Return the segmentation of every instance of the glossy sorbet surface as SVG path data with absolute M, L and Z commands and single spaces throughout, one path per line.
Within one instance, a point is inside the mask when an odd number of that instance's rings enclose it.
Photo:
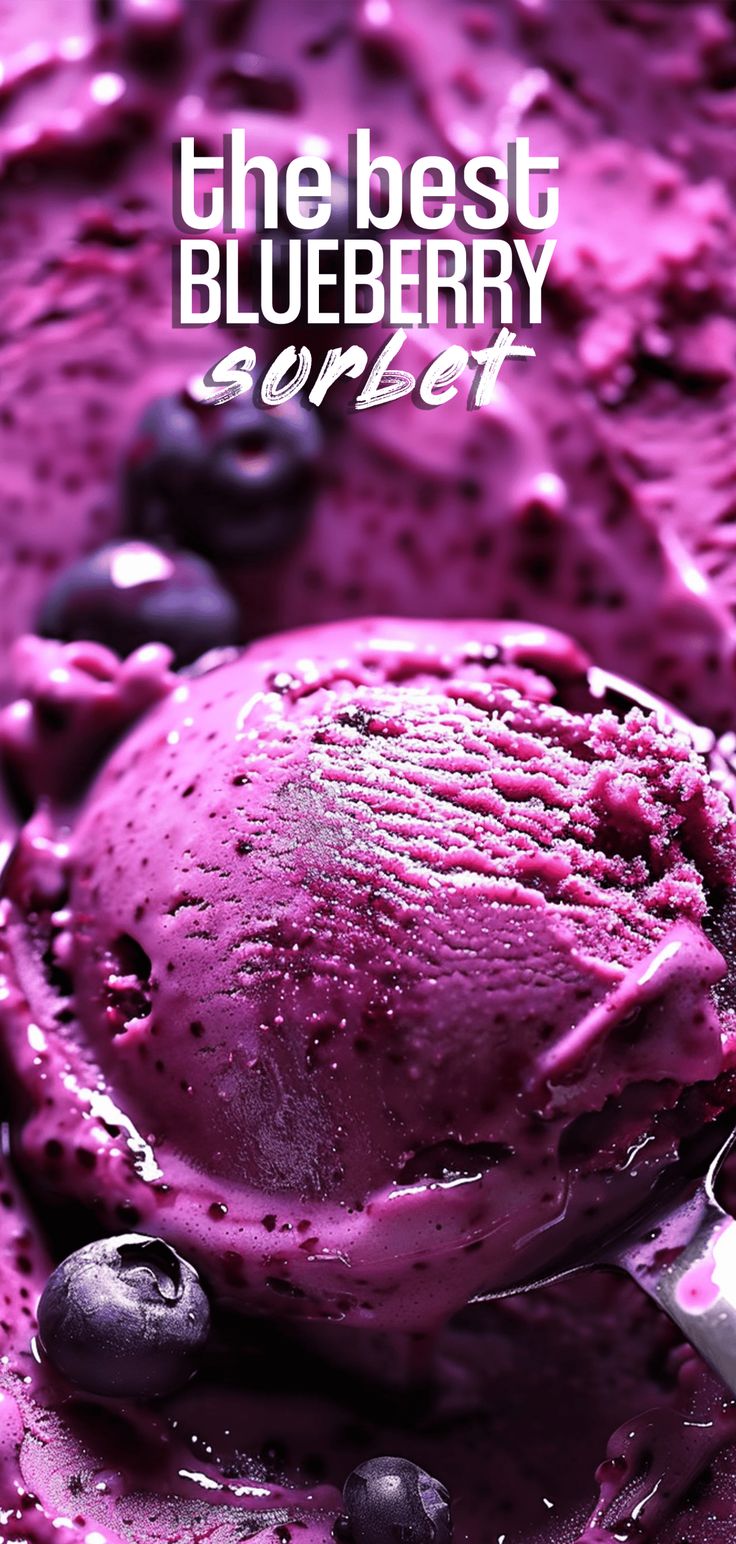
M 728 966 L 715 944 L 736 859 L 733 811 L 682 722 L 629 701 L 563 636 L 510 624 L 414 623 L 385 619 L 284 634 L 178 680 L 114 751 L 75 814 L 63 811 L 56 834 L 57 894 L 39 910 L 53 825 L 48 814 L 32 818 L 8 874 L 5 936 L 11 993 L 0 1013 L 10 1045 L 26 1031 L 34 1055 L 20 1072 L 37 1108 L 19 1135 L 27 1162 L 72 1195 L 134 1205 L 138 1217 L 193 1253 L 225 1296 L 262 1309 L 281 1294 L 286 1312 L 423 1328 L 480 1290 L 526 1279 L 575 1243 L 581 1252 L 631 1208 L 660 1165 L 724 1096 L 717 1081 L 734 1059 Z M 43 669 L 52 680 L 77 653 L 27 641 L 23 659 L 37 661 L 36 729 L 43 744 Z M 81 1131 L 101 1099 L 123 1115 L 120 1127 L 110 1114 L 80 1166 Z M 30 755 L 32 733 L 10 708 L 0 726 L 12 755 L 15 734 Z M 105 657 L 88 645 L 83 683 Z
M 382 1454 L 410 1458 L 450 1490 L 456 1544 L 731 1544 L 736 1513 L 735 1406 L 633 1286 L 600 1272 L 437 1323 L 476 1287 L 545 1268 L 559 1248 L 585 1253 L 648 1186 L 681 1140 L 732 1101 L 732 825 L 724 799 L 734 741 L 733 481 L 736 462 L 733 152 L 736 29 L 727 0 L 304 0 L 37 0 L 0 9 L 0 149 L 4 303 L 0 345 L 0 701 L 0 861 L 3 865 L 0 1119 L 14 1121 L 0 1158 L 0 1538 L 28 1544 L 332 1544 L 347 1474 Z M 184 132 L 216 151 L 223 130 L 244 125 L 249 148 L 282 162 L 317 146 L 344 175 L 346 132 L 360 123 L 405 163 L 431 151 L 462 163 L 521 134 L 560 160 L 561 211 L 534 361 L 509 361 L 489 410 L 412 406 L 352 414 L 335 392 L 317 417 L 198 410 L 187 385 L 242 337 L 171 327 L 171 145 Z M 193 1383 L 153 1404 L 92 1401 L 34 1356 L 35 1307 L 54 1267 L 81 1244 L 138 1229 L 168 1238 L 197 1265 L 212 1303 L 212 1334 Z M 411 631 L 408 650 L 365 660 L 365 643 L 269 645 L 198 680 L 170 670 L 213 645 L 366 615 L 531 618 L 536 643 L 483 626 Z M 644 696 L 586 671 L 578 645 L 601 667 L 649 687 L 725 739 L 687 730 Z M 400 363 L 416 374 L 456 336 L 443 326 L 408 337 Z M 301 332 L 248 336 L 263 364 Z M 241 271 L 255 276 L 258 261 L 246 232 Z M 480 327 L 461 342 L 484 348 L 491 332 Z
M 36 624 L 50 581 L 72 558 L 125 531 L 168 535 L 223 559 L 220 573 L 240 601 L 242 637 L 360 614 L 528 617 L 574 633 L 597 661 L 653 688 L 698 718 L 731 729 L 734 673 L 732 487 L 736 462 L 733 286 L 733 22 L 725 3 L 573 0 L 391 0 L 196 4 L 38 0 L 3 12 L 2 210 L 15 236 L 5 249 L 8 331 L 0 376 L 0 454 L 5 476 L 0 528 L 7 599 L 0 617 L 0 643 Z M 240 340 L 235 330 L 171 328 L 171 144 L 186 132 L 217 151 L 223 131 L 241 125 L 249 148 L 283 163 L 315 144 L 344 177 L 348 133 L 357 123 L 372 126 L 376 145 L 407 163 L 428 152 L 460 163 L 528 134 L 534 153 L 560 156 L 560 211 L 541 327 L 525 330 L 538 358 L 508 361 L 492 408 L 467 413 L 465 393 L 436 411 L 421 412 L 409 401 L 365 413 L 343 412 L 339 393 L 325 403 L 323 447 L 306 511 L 275 499 L 272 477 L 254 522 L 250 470 L 234 484 L 248 518 L 232 520 L 233 479 L 220 454 L 232 426 L 206 421 L 181 402 L 187 384 Z M 457 335 L 442 326 L 410 335 L 400 363 L 416 374 Z M 160 510 L 155 499 L 162 463 L 181 447 L 181 419 L 188 420 L 186 469 Z M 247 333 L 264 365 L 300 332 L 282 328 Z M 316 360 L 337 340 L 322 327 L 309 340 Z M 485 347 L 493 328 L 464 331 L 463 347 Z M 361 338 L 370 354 L 383 339 L 377 328 Z M 245 233 L 242 267 L 254 263 L 250 233 Z M 160 404 L 178 403 L 178 428 Z M 142 422 L 150 445 L 140 460 Z

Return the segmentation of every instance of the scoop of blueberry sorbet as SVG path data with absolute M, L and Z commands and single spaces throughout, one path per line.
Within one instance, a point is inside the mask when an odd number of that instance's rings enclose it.
M 717 757 L 685 722 L 602 674 L 562 635 L 512 624 L 379 621 L 341 624 L 274 637 L 208 668 L 181 675 L 110 755 L 77 813 L 39 805 L 8 868 L 2 939 L 7 985 L 0 1012 L 28 1116 L 16 1137 L 22 1159 L 51 1186 L 171 1243 L 203 1270 L 215 1294 L 244 1307 L 407 1327 L 431 1324 L 479 1291 L 502 1288 L 546 1267 L 573 1243 L 582 1252 L 633 1208 L 686 1137 L 723 1106 L 735 1051 L 731 980 L 720 949 L 736 865 L 736 826 Z

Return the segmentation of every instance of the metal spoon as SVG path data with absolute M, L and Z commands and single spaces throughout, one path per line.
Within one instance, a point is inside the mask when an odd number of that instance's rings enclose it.
M 649 1200 L 622 1232 L 601 1241 L 584 1260 L 562 1257 L 542 1276 L 528 1279 L 505 1290 L 479 1294 L 473 1301 L 487 1301 L 548 1284 L 593 1266 L 612 1267 L 626 1272 L 673 1320 L 689 1343 L 700 1353 L 732 1393 L 736 1396 L 736 1220 L 723 1210 L 715 1196 L 715 1186 L 722 1165 L 736 1145 L 736 1126 L 732 1127 L 704 1174 L 695 1172 L 693 1159 L 669 1165 L 653 1188 Z

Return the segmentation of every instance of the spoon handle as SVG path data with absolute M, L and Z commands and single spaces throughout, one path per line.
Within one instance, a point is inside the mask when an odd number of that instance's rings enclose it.
M 653 1230 L 651 1235 L 621 1249 L 617 1261 L 676 1324 L 684 1336 L 709 1364 L 732 1394 L 736 1395 L 736 1220 L 726 1213 L 706 1190 L 702 1189 L 679 1214 L 675 1237 L 667 1226 Z M 683 1243 L 683 1230 L 688 1235 Z

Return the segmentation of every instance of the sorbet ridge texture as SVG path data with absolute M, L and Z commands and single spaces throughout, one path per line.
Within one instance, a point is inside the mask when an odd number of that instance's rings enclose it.
M 101 1159 L 144 1219 L 165 1207 L 155 1226 L 216 1272 L 227 1232 L 243 1274 L 238 1296 L 259 1306 L 279 1292 L 288 1311 L 411 1326 L 459 1307 L 475 1291 L 520 1280 L 625 1211 L 704 1113 L 705 1087 L 730 1065 L 733 1039 L 725 961 L 708 934 L 718 924 L 736 859 L 733 811 L 686 732 L 662 713 L 610 708 L 577 648 L 559 634 L 498 623 L 412 623 L 387 619 L 316 628 L 268 639 L 210 669 L 179 679 L 112 753 L 73 819 L 59 895 L 39 941 L 10 868 L 7 929 L 10 965 L 56 1058 L 80 1059 L 83 1070 L 30 1119 L 21 1138 L 29 1155 L 78 1119 L 90 1086 L 106 1091 L 149 1152 L 148 1171 L 130 1144 Z M 103 1190 L 99 1173 L 56 1157 L 55 1181 L 77 1192 Z M 629 1151 L 646 1138 L 649 1161 L 629 1174 Z M 432 1268 L 419 1292 L 414 1267 Z

